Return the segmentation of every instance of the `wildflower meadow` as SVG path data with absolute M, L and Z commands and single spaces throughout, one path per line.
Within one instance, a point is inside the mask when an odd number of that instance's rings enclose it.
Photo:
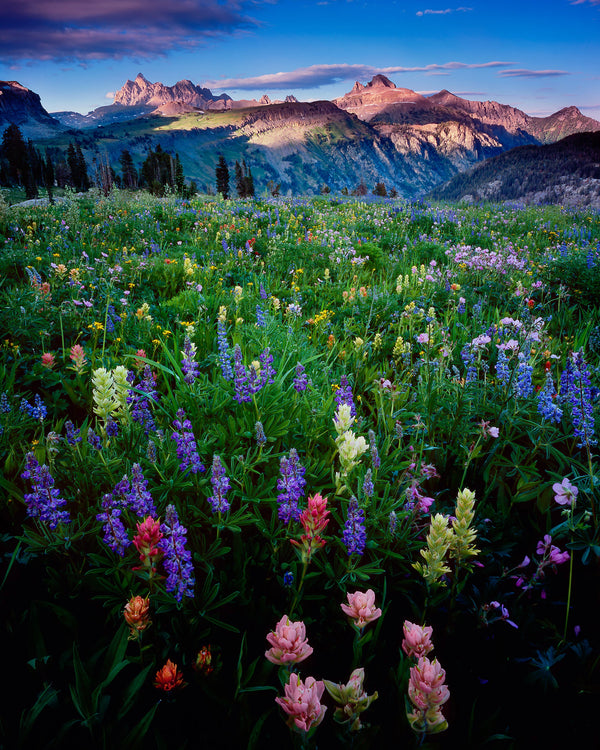
M 0 748 L 178 748 L 562 747 L 565 741 L 592 748 L 597 740 L 596 705 L 599 693 L 600 509 L 598 446 L 600 339 L 600 217 L 597 212 L 549 206 L 449 206 L 371 198 L 188 199 L 115 191 L 110 195 L 69 196 L 52 206 L 0 207 L 0 589 L 4 685 L 0 716 Z

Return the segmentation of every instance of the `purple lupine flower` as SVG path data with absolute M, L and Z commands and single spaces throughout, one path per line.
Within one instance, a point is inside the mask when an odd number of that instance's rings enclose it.
M 464 382 L 469 383 L 477 380 L 477 369 L 475 365 L 475 355 L 469 344 L 466 344 L 461 351 L 460 355 L 463 362 L 467 369 Z
M 273 357 L 270 353 L 270 348 L 267 346 L 259 356 L 260 368 L 260 376 L 258 390 L 260 390 L 268 384 L 274 383 L 274 376 L 277 374 L 274 368 L 272 367 Z
M 381 463 L 376 444 L 376 438 L 374 430 L 368 430 L 368 438 L 370 450 L 372 467 L 376 470 L 379 468 Z
M 546 381 L 543 388 L 538 392 L 538 411 L 545 420 L 559 424 L 561 421 L 563 412 L 556 402 L 556 392 L 551 373 L 549 371 L 546 375 Z
M 29 517 L 40 519 L 43 523 L 47 523 L 50 529 L 54 530 L 59 523 L 69 524 L 71 520 L 68 511 L 60 509 L 67 503 L 64 499 L 60 497 L 60 491 L 54 487 L 54 480 L 47 465 L 40 465 L 33 452 L 29 452 L 26 457 L 25 471 L 21 474 L 22 478 L 30 480 L 33 492 L 24 494 L 24 500 L 27 506 L 27 513 Z
M 365 516 L 364 512 L 358 505 L 357 498 L 353 497 L 349 500 L 347 519 L 344 528 L 342 539 L 347 551 L 348 556 L 355 554 L 361 556 L 364 552 L 367 540 L 365 524 Z
M 155 388 L 155 381 L 150 366 L 146 365 L 143 372 L 143 376 L 139 384 L 135 386 L 136 390 L 129 390 L 126 402 L 132 405 L 131 412 L 132 419 L 142 425 L 147 436 L 156 426 L 150 406 L 150 402 L 154 403 L 157 399 L 158 393 Z M 134 373 L 130 371 L 127 377 L 130 383 L 134 385 L 135 378 Z
M 148 459 L 151 463 L 155 464 L 157 460 L 157 454 L 156 445 L 153 440 L 149 439 L 147 446 L 146 454 Z
M 299 506 L 299 501 L 303 495 L 306 482 L 304 475 L 306 470 L 299 462 L 298 454 L 295 448 L 292 448 L 289 453 L 289 457 L 281 456 L 280 463 L 280 470 L 281 476 L 277 483 L 277 489 L 281 491 L 277 498 L 279 506 L 278 509 L 278 518 L 288 524 L 292 520 L 299 520 L 301 513 Z
M 103 540 L 116 554 L 123 557 L 126 549 L 131 543 L 126 530 L 121 519 L 122 508 L 113 505 L 113 497 L 111 493 L 104 496 L 102 503 L 103 511 L 96 516 L 97 520 L 103 524 L 103 529 L 104 533 Z
M 230 480 L 226 475 L 225 470 L 218 455 L 214 455 L 213 458 L 211 478 L 211 482 L 213 490 L 213 495 L 208 498 L 208 501 L 211 506 L 213 513 L 224 513 L 228 511 L 230 507 L 230 502 L 226 499 L 226 495 L 230 487 Z
M 182 359 L 181 368 L 184 375 L 184 381 L 189 385 L 191 385 L 199 375 L 199 365 L 195 359 L 196 347 L 191 340 L 189 336 L 186 335 L 184 339 L 184 347 L 182 353 Z
M 597 441 L 594 436 L 595 430 L 592 401 L 597 396 L 596 389 L 592 389 L 586 363 L 581 352 L 574 352 L 567 361 L 567 365 L 561 376 L 561 401 L 566 401 L 570 406 L 574 434 L 579 440 L 577 447 L 596 445 Z
M 293 383 L 294 388 L 298 393 L 302 392 L 306 390 L 308 385 L 308 377 L 305 372 L 305 368 L 299 361 L 296 366 L 295 373 L 295 377 Z
M 138 517 L 143 517 L 150 516 L 155 517 L 157 513 L 151 494 L 147 489 L 148 481 L 144 478 L 140 464 L 136 463 L 132 467 L 132 477 L 129 490 L 124 493 L 125 500 L 128 506 L 135 512 Z
M 162 564 L 167 573 L 166 588 L 167 592 L 174 592 L 175 599 L 180 602 L 184 595 L 193 599 L 195 580 L 191 553 L 186 547 L 187 537 L 186 539 L 187 529 L 180 524 L 175 507 L 171 504 L 166 507 L 165 520 L 160 527 L 163 535 L 158 545 L 164 553 Z
M 510 379 L 510 371 L 508 363 L 508 358 L 504 348 L 498 348 L 497 354 L 496 371 L 498 381 L 506 385 L 507 385 Z
M 8 398 L 7 392 L 5 390 L 0 396 L 0 413 L 10 413 L 11 407 Z
M 114 437 L 118 436 L 119 431 L 119 427 L 117 422 L 110 418 L 108 418 L 105 425 L 106 433 L 108 437 Z
M 217 337 L 219 356 L 219 361 L 223 378 L 228 381 L 233 379 L 234 375 L 231 363 L 231 354 L 227 338 L 225 321 L 218 317 L 217 324 Z
M 265 327 L 267 322 L 266 319 L 266 314 L 259 304 L 256 304 L 256 327 Z
M 205 467 L 200 460 L 194 435 L 191 422 L 186 416 L 183 409 L 179 409 L 173 422 L 175 429 L 172 434 L 172 439 L 176 441 L 177 447 L 177 456 L 181 462 L 179 465 L 180 471 L 186 471 L 189 467 L 192 473 L 205 472 Z
M 100 438 L 94 431 L 90 426 L 87 432 L 87 441 L 89 445 L 93 448 L 100 451 L 102 447 L 102 443 Z
M 532 376 L 533 368 L 529 360 L 529 351 L 521 351 L 518 355 L 518 361 L 515 385 L 515 391 L 518 398 L 528 398 L 533 394 L 534 390 L 532 380 Z
M 353 398 L 352 390 L 347 379 L 346 375 L 342 375 L 340 381 L 340 386 L 336 393 L 335 400 L 338 407 L 343 404 L 351 406 L 351 416 L 356 416 L 356 409 Z
M 265 445 L 267 440 L 262 422 L 258 421 L 255 424 L 255 438 L 258 446 L 261 447 Z
M 47 409 L 38 393 L 34 395 L 34 405 L 29 404 L 27 400 L 23 398 L 20 405 L 20 411 L 25 412 L 34 419 L 43 422 L 47 415 Z
M 82 440 L 80 433 L 80 429 L 75 427 L 72 421 L 68 420 L 65 424 L 66 436 L 67 441 L 69 445 L 75 445 Z
M 249 402 L 253 399 L 249 383 L 249 375 L 243 363 L 241 347 L 237 343 L 234 348 L 233 358 L 234 360 L 234 379 L 235 393 L 234 398 L 238 403 Z M 254 377 L 256 377 L 256 371 L 252 367 Z
M 388 529 L 391 536 L 395 534 L 397 527 L 397 515 L 395 511 L 391 511 L 389 515 L 388 522 Z
M 365 475 L 363 483 L 363 493 L 365 497 L 369 499 L 373 496 L 374 492 L 374 485 L 372 479 L 372 470 L 368 469 Z
M 260 298 L 264 300 L 268 298 L 268 294 L 265 289 L 262 283 L 262 281 L 259 288 L 259 294 Z

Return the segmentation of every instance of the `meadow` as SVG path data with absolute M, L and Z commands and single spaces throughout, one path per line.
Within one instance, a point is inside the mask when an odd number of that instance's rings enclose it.
M 600 536 L 597 422 L 600 378 L 600 214 L 592 211 L 518 205 L 454 206 L 364 198 L 177 199 L 115 191 L 108 197 L 90 194 L 45 207 L 0 207 L 0 355 L 1 617 L 5 687 L 0 716 L 1 748 L 59 748 L 76 743 L 96 748 L 431 747 L 563 747 L 565 740 L 591 747 L 598 734 L 595 712 L 600 685 L 598 624 Z

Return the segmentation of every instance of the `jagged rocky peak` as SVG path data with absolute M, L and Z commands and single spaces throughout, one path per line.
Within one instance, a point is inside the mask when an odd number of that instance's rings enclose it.
M 266 105 L 271 104 L 271 100 L 269 96 L 265 94 L 259 99 L 259 104 L 264 105 Z
M 395 89 L 397 88 L 395 84 L 383 74 L 376 74 L 366 86 L 365 88 L 390 88 Z
M 356 81 L 353 87 L 349 93 L 351 94 L 353 93 L 357 93 L 361 91 L 365 88 L 360 82 Z
M 298 103 L 298 99 L 293 95 L 287 95 L 284 101 L 287 103 Z

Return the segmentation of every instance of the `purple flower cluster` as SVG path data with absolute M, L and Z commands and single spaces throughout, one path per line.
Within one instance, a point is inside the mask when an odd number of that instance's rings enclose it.
M 340 385 L 335 397 L 335 400 L 338 407 L 341 405 L 346 405 L 350 406 L 351 412 L 351 416 L 356 416 L 356 409 L 353 398 L 352 390 L 347 378 L 346 375 L 342 375 L 340 381 Z
M 308 377 L 305 372 L 305 368 L 299 361 L 296 366 L 295 373 L 295 377 L 293 383 L 294 388 L 298 393 L 302 392 L 306 390 L 308 386 Z
M 381 462 L 376 443 L 376 438 L 374 430 L 368 430 L 368 438 L 370 449 L 372 467 L 376 470 L 380 467 Z
M 363 493 L 365 497 L 369 499 L 373 496 L 374 492 L 374 485 L 372 479 L 372 470 L 368 469 L 365 475 L 363 483 Z
M 47 409 L 38 393 L 35 394 L 33 406 L 24 398 L 22 400 L 20 406 L 20 411 L 26 413 L 34 419 L 43 422 L 47 415 Z
M 560 394 L 561 401 L 569 404 L 572 418 L 574 435 L 579 438 L 578 447 L 595 445 L 598 441 L 595 437 L 595 425 L 592 402 L 598 396 L 597 389 L 591 387 L 590 379 L 587 365 L 581 352 L 574 352 L 567 361 L 565 369 L 561 375 Z
M 102 446 L 101 438 L 99 437 L 91 427 L 88 427 L 87 436 L 87 441 L 90 446 L 96 450 L 101 450 Z
M 182 354 L 182 362 L 181 367 L 184 374 L 184 381 L 191 386 L 199 374 L 199 366 L 195 359 L 196 347 L 191 341 L 190 337 L 186 335 L 184 341 L 184 346 Z
M 217 337 L 219 356 L 219 361 L 223 378 L 228 381 L 233 379 L 234 375 L 231 363 L 231 354 L 226 332 L 225 321 L 219 318 L 217 322 Z
M 530 397 L 534 391 L 532 380 L 532 376 L 533 368 L 530 362 L 529 351 L 521 351 L 518 355 L 518 362 L 515 385 L 515 392 L 517 397 L 525 399 Z
M 27 506 L 28 517 L 38 518 L 43 522 L 48 524 L 49 528 L 54 530 L 59 523 L 70 523 L 71 519 L 68 511 L 60 509 L 67 503 L 64 499 L 60 497 L 60 491 L 54 487 L 54 480 L 47 465 L 40 465 L 32 451 L 26 455 L 25 471 L 20 476 L 30 481 L 32 486 L 32 492 L 24 494 L 24 499 Z
M 131 411 L 132 419 L 143 426 L 146 436 L 157 427 L 149 404 L 156 402 L 158 396 L 153 375 L 150 366 L 146 365 L 143 372 L 143 376 L 140 382 L 136 385 L 134 384 L 135 378 L 133 371 L 128 372 L 128 380 L 135 389 L 128 392 L 127 401 L 132 406 Z
M 195 580 L 191 553 L 186 547 L 187 537 L 186 539 L 187 529 L 180 524 L 174 505 L 168 505 L 165 514 L 165 521 L 160 526 L 163 536 L 159 542 L 159 546 L 164 554 L 162 564 L 167 573 L 166 588 L 167 592 L 174 592 L 175 599 L 180 602 L 184 595 L 193 599 Z
M 80 429 L 75 427 L 72 421 L 68 420 L 65 424 L 66 435 L 66 439 L 69 445 L 75 445 L 82 440 L 80 433 Z
M 226 475 L 225 470 L 218 455 L 214 455 L 212 464 L 211 481 L 213 491 L 213 495 L 207 499 L 212 509 L 213 513 L 224 513 L 228 511 L 230 507 L 230 502 L 226 499 L 226 495 L 231 486 L 229 478 Z
M 538 411 L 546 421 L 553 422 L 557 424 L 561 422 L 563 412 L 556 402 L 556 392 L 553 380 L 550 371 L 546 375 L 546 381 L 543 388 L 538 392 Z
M 266 327 L 266 313 L 258 303 L 256 306 L 256 327 Z
M 367 539 L 366 534 L 364 511 L 359 507 L 356 498 L 352 497 L 349 502 L 347 519 L 343 530 L 342 540 L 350 557 L 353 554 L 360 556 L 364 553 Z
M 300 464 L 297 450 L 292 448 L 289 453 L 289 457 L 283 456 L 280 460 L 280 470 L 281 476 L 277 483 L 277 488 L 280 492 L 277 499 L 279 505 L 278 510 L 278 518 L 288 524 L 292 520 L 299 520 L 301 513 L 299 506 L 299 501 L 303 496 L 306 483 L 304 476 L 306 469 Z
M 262 448 L 266 444 L 267 440 L 262 422 L 258 421 L 255 424 L 255 438 L 258 446 Z
M 510 379 L 510 371 L 508 363 L 508 358 L 506 354 L 505 348 L 498 348 L 496 367 L 497 380 L 505 385 L 507 385 Z
M 135 463 L 132 467 L 131 474 L 131 482 L 126 474 L 115 486 L 112 493 L 105 494 L 101 503 L 102 511 L 96 517 L 103 525 L 104 536 L 103 540 L 118 556 L 123 556 L 126 548 L 131 544 L 127 532 L 121 519 L 121 515 L 124 510 L 131 509 L 140 518 L 157 515 L 157 511 L 150 493 L 147 489 L 148 482 L 144 478 L 140 464 Z
M 192 473 L 205 472 L 205 466 L 201 463 L 197 448 L 197 444 L 193 433 L 191 421 L 187 418 L 183 409 L 179 409 L 173 422 L 174 430 L 171 437 L 176 441 L 177 447 L 177 456 L 181 462 L 179 465 L 180 471 L 186 471 L 189 467 Z
M 104 536 L 102 541 L 121 557 L 123 557 L 126 549 L 131 543 L 126 530 L 121 519 L 122 507 L 113 505 L 114 498 L 112 492 L 104 496 L 101 506 L 103 510 L 96 517 L 103 525 Z
M 234 379 L 235 393 L 234 398 L 239 403 L 252 401 L 252 396 L 268 384 L 273 383 L 276 372 L 272 366 L 273 358 L 270 353 L 270 349 L 266 348 L 259 356 L 260 369 L 253 366 L 246 367 L 243 362 L 242 352 L 240 346 L 236 344 L 233 355 L 234 363 Z

